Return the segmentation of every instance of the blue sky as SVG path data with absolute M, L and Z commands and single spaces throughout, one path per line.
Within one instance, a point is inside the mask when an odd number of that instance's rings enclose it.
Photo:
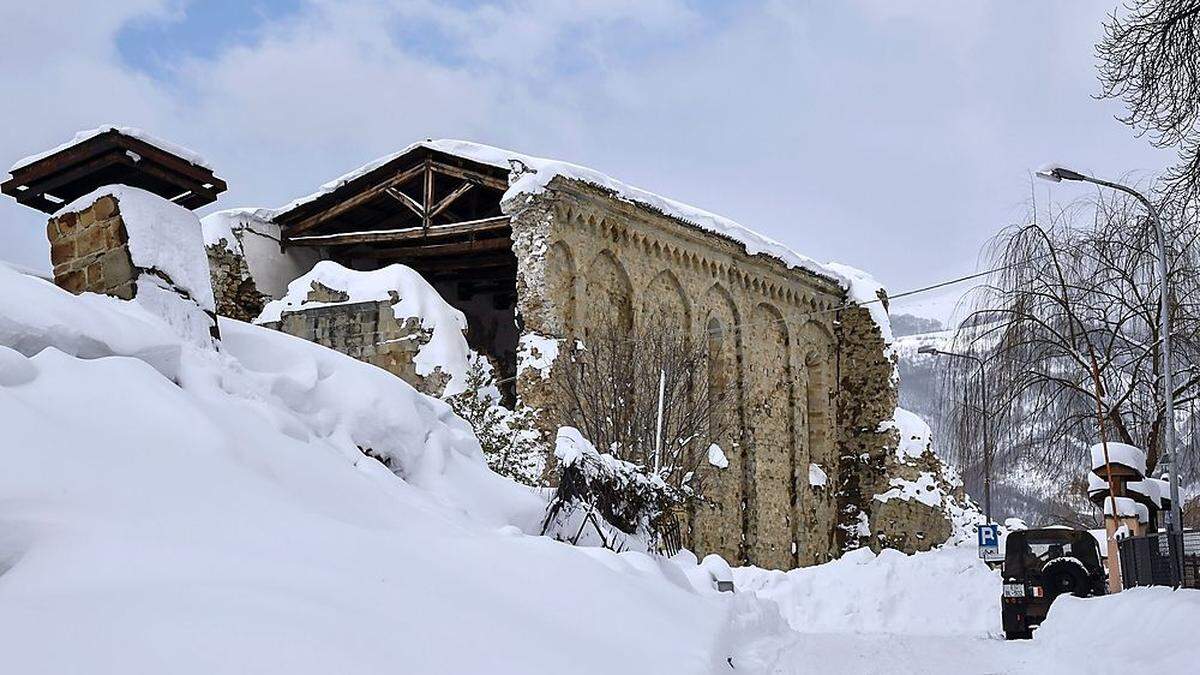
M 298 12 L 302 6 L 300 0 L 208 0 L 201 2 L 177 3 L 168 14 L 151 14 L 131 19 L 118 30 L 115 41 L 122 63 L 135 70 L 147 73 L 167 84 L 172 81 L 171 64 L 182 58 L 212 59 L 222 51 L 239 44 L 252 44 L 264 28 Z
M 112 122 L 137 126 L 206 155 L 231 188 L 213 208 L 279 205 L 352 168 L 422 137 L 465 138 L 592 166 L 634 184 L 731 217 L 820 260 L 837 260 L 869 270 L 896 292 L 974 271 L 980 246 L 998 229 L 1023 218 L 1031 198 L 1067 200 L 1084 194 L 1078 188 L 1031 184 L 1030 171 L 1050 159 L 1100 174 L 1148 180 L 1172 161 L 1113 119 L 1120 105 L 1097 100 L 1092 45 L 1113 2 L 1066 3 L 855 0 L 840 3 L 769 0 L 734 2 L 667 0 L 436 2 L 429 0 L 268 0 L 193 2 L 132 0 L 106 3 L 64 1 L 0 7 L 0 42 L 9 46 L 0 65 L 0 166 L 68 139 L 77 130 Z M 48 266 L 42 215 L 0 200 L 0 257 L 41 270 Z M 898 309 L 943 316 L 950 294 L 898 303 Z

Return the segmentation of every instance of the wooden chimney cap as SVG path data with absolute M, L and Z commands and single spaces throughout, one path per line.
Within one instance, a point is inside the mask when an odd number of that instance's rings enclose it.
M 103 127 L 78 134 L 73 141 L 50 151 L 18 162 L 10 171 L 11 177 L 0 185 L 0 193 L 12 196 L 18 203 L 48 213 L 54 213 L 67 203 L 106 185 L 120 184 L 143 189 L 190 209 L 195 209 L 214 202 L 228 186 L 198 157 L 186 150 L 158 140 L 135 129 L 123 127 Z

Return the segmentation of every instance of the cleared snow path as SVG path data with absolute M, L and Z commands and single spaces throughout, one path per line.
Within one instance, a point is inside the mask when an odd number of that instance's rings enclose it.
M 923 673 L 929 675 L 952 674 L 1031 674 L 1088 672 L 1093 673 L 1105 671 L 1079 669 L 1079 664 L 1064 664 L 1050 658 L 1032 642 L 1007 642 L 998 639 L 888 634 L 842 634 L 801 634 L 790 648 L 783 653 L 776 672 L 780 675 L 820 672 L 825 675 L 852 675 L 882 673 Z M 814 664 L 822 664 L 815 670 Z

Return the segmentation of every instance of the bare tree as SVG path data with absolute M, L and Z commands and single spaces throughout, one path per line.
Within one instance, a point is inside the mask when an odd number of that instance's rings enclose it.
M 1170 208 L 1180 217 L 1194 211 L 1200 191 L 1200 136 L 1197 132 L 1197 123 L 1200 119 L 1200 0 L 1133 0 L 1126 3 L 1122 13 L 1113 12 L 1105 25 L 1105 35 L 1096 48 L 1103 97 L 1122 99 L 1129 111 L 1122 121 L 1150 137 L 1154 146 L 1178 149 L 1180 161 L 1165 177 Z
M 557 411 L 563 424 L 575 427 L 601 451 L 638 468 L 645 475 L 660 481 L 667 487 L 665 499 L 671 504 L 671 521 L 704 499 L 705 482 L 725 459 L 719 444 L 734 422 L 731 389 L 711 374 L 706 342 L 698 342 L 675 329 L 647 326 L 632 331 L 608 324 L 589 330 L 586 343 L 573 352 L 557 378 Z M 678 534 L 660 531 L 657 537 L 669 547 Z M 658 518 L 656 528 L 669 530 L 674 526 Z M 611 509 L 604 517 L 628 520 Z
M 1098 410 L 1109 438 L 1147 449 L 1149 468 L 1157 463 L 1165 411 L 1159 379 L 1162 373 L 1154 244 L 1139 206 L 1124 199 L 1105 200 L 1102 196 L 1055 212 L 1048 223 L 1009 228 L 995 238 L 987 251 L 998 272 L 972 295 L 975 309 L 956 336 L 956 348 L 984 357 L 990 421 L 996 431 L 995 462 L 1000 468 L 1034 464 L 1068 482 L 1079 475 L 1087 447 L 1098 440 Z M 1193 228 L 1172 227 L 1169 257 L 1175 364 L 1175 398 L 1184 417 L 1200 393 L 1200 268 L 1195 254 L 1197 233 Z M 948 419 L 961 451 L 960 465 L 973 468 L 978 460 L 980 381 L 974 363 L 948 363 L 947 391 L 962 402 L 952 404 Z M 1183 468 L 1195 466 L 1195 454 L 1183 452 Z

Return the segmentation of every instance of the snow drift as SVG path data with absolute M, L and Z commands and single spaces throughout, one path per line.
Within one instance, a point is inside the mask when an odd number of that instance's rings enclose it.
M 0 650 L 7 672 L 374 673 L 552 672 L 569 662 L 574 673 L 610 673 L 615 663 L 640 672 L 712 672 L 746 644 L 784 630 L 772 606 L 706 589 L 698 570 L 649 556 L 580 549 L 521 533 L 541 516 L 542 501 L 528 490 L 487 471 L 471 431 L 442 402 L 423 396 L 388 373 L 315 345 L 251 325 L 222 320 L 222 351 L 192 346 L 138 304 L 95 295 L 72 296 L 48 283 L 0 266 L 0 427 L 6 431 L 0 454 Z M 362 451 L 390 461 L 391 470 Z
M 999 604 L 1001 578 L 976 557 L 976 551 L 969 547 L 949 547 L 911 555 L 888 549 L 877 555 L 867 548 L 854 550 L 829 563 L 785 572 L 748 568 L 735 568 L 734 576 L 738 589 L 755 591 L 760 597 L 774 600 L 793 629 L 802 633 L 887 633 L 891 634 L 987 637 L 1001 632 Z

